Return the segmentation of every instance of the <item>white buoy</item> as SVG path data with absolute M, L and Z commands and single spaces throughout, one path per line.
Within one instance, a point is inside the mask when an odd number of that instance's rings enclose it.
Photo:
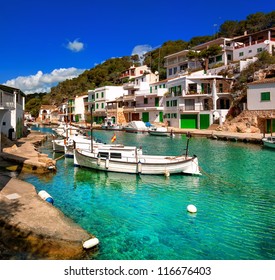
M 99 244 L 99 242 L 98 238 L 92 238 L 88 240 L 83 243 L 83 248 L 85 249 L 89 249 L 93 247 L 94 247 Z
M 41 190 L 38 194 L 43 200 L 52 204 L 54 203 L 54 202 L 53 198 L 46 192 L 47 191 Z
M 191 213 L 196 213 L 197 211 L 197 210 L 196 206 L 195 206 L 191 204 L 187 206 L 187 211 Z

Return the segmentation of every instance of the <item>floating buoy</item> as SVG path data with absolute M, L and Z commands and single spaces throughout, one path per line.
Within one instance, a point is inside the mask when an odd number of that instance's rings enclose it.
M 99 244 L 99 242 L 98 238 L 92 238 L 88 240 L 83 243 L 83 248 L 85 249 L 89 249 L 94 247 Z
M 53 198 L 45 191 L 43 190 L 38 193 L 38 194 L 43 200 L 52 204 L 54 203 L 54 202 Z
M 197 210 L 196 206 L 190 204 L 190 205 L 187 206 L 187 211 L 191 213 L 196 213 L 197 211 Z

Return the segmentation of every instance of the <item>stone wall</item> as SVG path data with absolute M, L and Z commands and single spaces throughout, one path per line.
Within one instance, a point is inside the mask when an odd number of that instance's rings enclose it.
M 257 111 L 245 110 L 235 118 L 232 120 L 228 121 L 226 120 L 222 127 L 219 127 L 218 130 L 228 131 L 232 132 L 251 133 L 263 133 L 265 132 L 266 120 L 269 119 L 273 118 L 275 122 L 275 110 L 261 111 Z

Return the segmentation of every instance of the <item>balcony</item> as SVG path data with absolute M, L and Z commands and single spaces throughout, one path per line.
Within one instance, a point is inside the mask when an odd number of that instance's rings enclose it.
M 6 110 L 4 109 L 8 110 L 15 109 L 14 96 L 11 94 L 6 93 L 2 92 L 0 92 L 0 110 Z
M 135 84 L 136 83 L 130 82 L 128 83 L 123 84 L 123 89 L 126 90 L 137 90 L 141 87 L 140 86 Z

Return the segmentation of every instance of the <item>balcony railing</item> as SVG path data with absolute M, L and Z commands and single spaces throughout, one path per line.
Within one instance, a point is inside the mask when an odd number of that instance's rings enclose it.
M 4 93 L 5 92 L 0 92 L 0 109 L 13 109 L 15 108 L 14 97 L 13 95 Z

